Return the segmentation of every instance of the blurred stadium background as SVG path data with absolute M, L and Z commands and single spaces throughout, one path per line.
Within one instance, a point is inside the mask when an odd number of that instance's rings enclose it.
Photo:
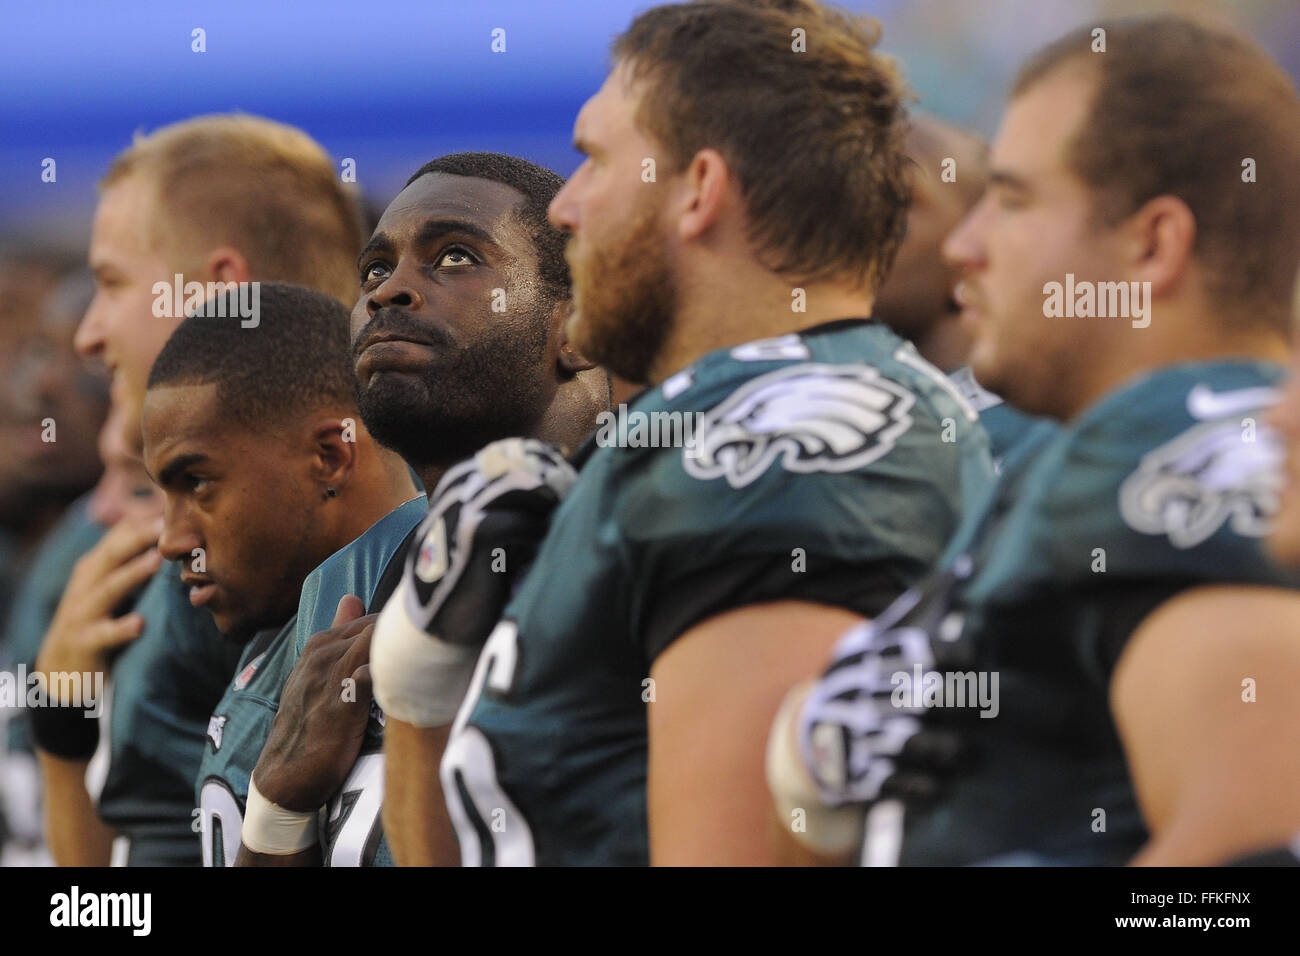
M 88 236 L 97 178 L 132 135 L 187 116 L 239 108 L 303 127 L 338 159 L 354 158 L 359 186 L 381 209 L 411 172 L 436 154 L 467 149 L 499 150 L 524 156 L 569 175 L 578 162 L 568 138 L 577 108 L 603 79 L 609 40 L 648 5 L 644 0 L 488 0 L 469 4 L 442 0 L 388 0 L 373 4 L 323 0 L 304 5 L 245 0 L 175 4 L 169 0 L 138 0 L 109 4 L 94 0 L 53 0 L 39 4 L 6 6 L 0 53 L 0 233 L 67 243 L 80 252 Z M 1300 76 L 1300 2 L 1293 0 L 850 0 L 844 6 L 882 19 L 886 50 L 899 56 L 924 108 L 987 135 L 992 133 L 1012 72 L 1027 53 L 1070 28 L 1105 16 L 1172 9 L 1228 21 L 1252 34 L 1295 76 Z M 506 54 L 491 53 L 489 35 L 496 26 L 506 30 Z M 207 53 L 191 53 L 191 29 L 205 29 Z M 42 160 L 56 160 L 57 182 L 41 182 Z

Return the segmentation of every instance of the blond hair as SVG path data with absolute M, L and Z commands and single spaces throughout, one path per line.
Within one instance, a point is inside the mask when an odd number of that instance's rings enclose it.
M 133 144 L 115 158 L 99 185 L 103 190 L 137 174 L 154 188 L 156 205 L 152 240 L 156 248 L 167 248 L 179 261 L 191 263 L 215 246 L 229 245 L 244 255 L 254 279 L 289 282 L 325 291 L 351 307 L 359 290 L 354 261 L 365 238 L 359 203 L 342 182 L 329 156 L 315 140 L 299 129 L 261 117 L 244 114 L 218 114 L 190 118 L 135 137 Z

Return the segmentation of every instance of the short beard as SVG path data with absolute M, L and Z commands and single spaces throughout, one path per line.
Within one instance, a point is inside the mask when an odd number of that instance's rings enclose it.
M 550 394 L 546 386 L 551 370 L 544 365 L 550 331 L 548 310 L 540 306 L 521 323 L 505 323 L 492 327 L 468 345 L 442 354 L 417 374 L 381 372 L 367 384 L 355 383 L 359 412 L 371 436 L 382 445 L 394 450 L 416 471 L 447 466 L 468 458 L 488 443 L 506 437 L 529 436 L 544 413 Z
M 672 330 L 676 304 L 676 293 L 657 212 L 641 215 L 621 238 L 593 249 L 587 262 L 571 263 L 573 278 L 577 321 L 570 326 L 570 338 L 575 348 L 589 359 L 601 365 L 620 378 L 636 384 L 647 384 Z

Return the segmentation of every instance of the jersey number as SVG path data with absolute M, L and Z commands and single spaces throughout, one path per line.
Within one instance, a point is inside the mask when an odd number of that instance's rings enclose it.
M 330 802 L 326 839 L 326 866 L 351 866 L 372 865 L 380 834 L 379 817 L 383 796 L 383 753 L 372 753 L 359 757 L 338 795 Z M 205 867 L 234 866 L 241 844 L 242 812 L 233 792 L 222 779 L 214 777 L 205 782 L 200 794 L 200 809 L 202 860 Z
M 508 693 L 513 682 L 518 653 L 518 625 L 507 618 L 499 623 L 484 646 L 471 683 L 452 729 L 440 769 L 443 788 L 449 812 L 456 829 L 463 865 L 530 866 L 536 864 L 532 832 L 518 809 L 504 792 L 497 779 L 494 756 L 488 738 L 476 727 L 468 725 L 468 719 L 485 687 L 499 693 Z

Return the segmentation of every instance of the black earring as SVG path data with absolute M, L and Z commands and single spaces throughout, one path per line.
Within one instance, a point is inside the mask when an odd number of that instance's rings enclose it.
M 332 487 L 327 487 L 326 492 L 327 497 L 332 498 L 336 497 L 337 491 Z

